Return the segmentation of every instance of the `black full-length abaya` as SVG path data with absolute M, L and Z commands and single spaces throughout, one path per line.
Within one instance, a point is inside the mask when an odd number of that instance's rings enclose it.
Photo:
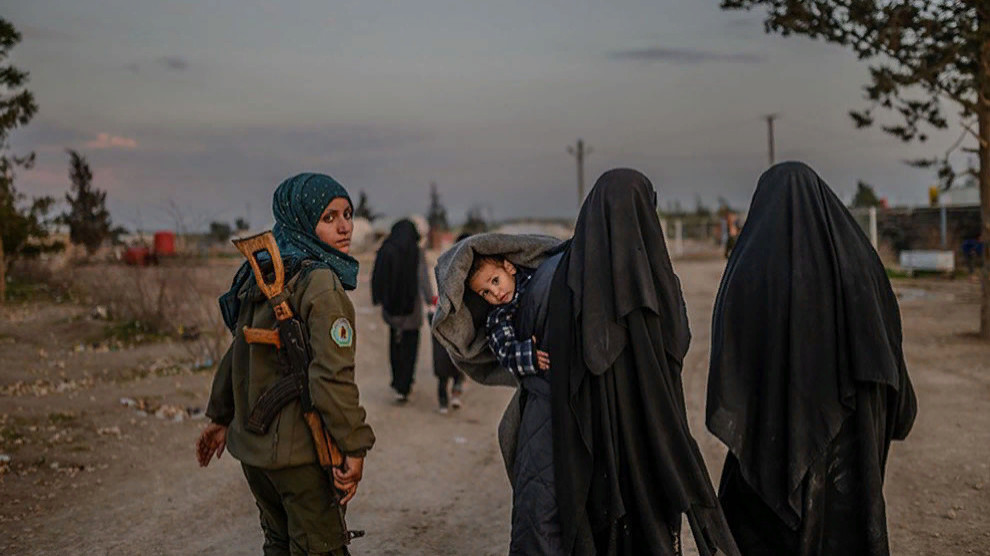
M 389 235 L 383 243 L 377 254 L 372 275 L 372 303 L 382 305 L 384 316 L 390 327 L 389 351 L 392 374 L 392 386 L 400 396 L 408 395 L 413 379 L 419 344 L 419 329 L 422 319 L 422 302 L 420 295 L 421 275 L 425 269 L 421 269 L 422 257 L 418 244 L 420 237 L 412 221 L 403 219 L 394 224 Z
M 889 555 L 882 484 L 890 440 L 906 438 L 915 417 L 916 402 L 901 351 L 901 326 L 898 305 L 879 257 L 847 209 L 814 171 L 802 163 L 784 163 L 773 167 L 761 177 L 746 222 L 725 271 L 713 314 L 710 378 L 708 384 L 707 427 L 730 448 L 720 487 L 720 500 L 743 555 Z
M 686 310 L 678 279 L 673 271 L 655 210 L 656 194 L 648 178 L 633 170 L 611 170 L 598 180 L 581 209 L 573 239 L 565 252 L 554 277 L 548 309 L 547 344 L 551 362 L 551 397 L 555 478 L 564 553 L 578 555 L 677 555 L 682 514 L 686 514 L 702 554 L 738 554 L 721 511 L 701 454 L 689 430 L 680 373 L 690 339 Z
M 372 274 L 372 300 L 375 305 L 381 304 L 388 314 L 397 316 L 411 314 L 418 299 L 418 291 L 417 271 L 420 258 L 420 252 L 418 244 L 420 237 L 414 223 L 407 219 L 402 219 L 394 224 L 389 235 L 383 243 L 377 254 Z

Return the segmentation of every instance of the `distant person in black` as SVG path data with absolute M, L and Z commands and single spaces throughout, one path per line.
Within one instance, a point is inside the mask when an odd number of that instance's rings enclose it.
M 423 306 L 434 298 L 432 286 L 429 281 L 424 256 L 418 244 L 420 236 L 413 222 L 406 218 L 395 223 L 377 254 L 372 275 L 372 298 L 373 304 L 382 306 L 382 315 L 390 330 L 390 359 L 392 374 L 391 386 L 395 390 L 397 403 L 407 402 L 414 378 L 419 342 L 419 331 L 423 321 Z
M 550 287 L 545 336 L 550 359 L 553 465 L 564 555 L 680 555 L 680 527 L 685 513 L 702 556 L 717 554 L 738 555 L 699 450 L 688 426 L 681 377 L 682 364 L 691 338 L 679 280 L 673 271 L 656 212 L 657 194 L 649 180 L 636 170 L 618 169 L 602 174 L 583 204 L 571 242 L 563 253 Z
M 725 269 L 713 315 L 710 377 L 708 382 L 707 427 L 729 447 L 720 486 L 720 500 L 741 553 L 746 556 L 771 555 L 804 556 L 889 555 L 882 485 L 890 442 L 906 438 L 916 415 L 916 398 L 903 361 L 901 323 L 897 302 L 879 257 L 847 209 L 814 171 L 800 162 L 775 165 L 760 178 L 745 225 Z

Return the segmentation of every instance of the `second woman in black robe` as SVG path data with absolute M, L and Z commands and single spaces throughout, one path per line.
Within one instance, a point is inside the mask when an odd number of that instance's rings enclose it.
M 746 556 L 769 555 L 806 556 L 889 555 L 882 484 L 890 440 L 906 438 L 915 417 L 916 401 L 903 359 L 899 308 L 880 259 L 848 210 L 814 171 L 802 163 L 785 163 L 772 167 L 761 177 L 742 232 L 724 272 L 713 315 L 710 377 L 708 384 L 707 426 L 729 449 L 720 486 L 720 499 L 741 552 Z
M 671 265 L 656 212 L 656 192 L 647 178 L 633 169 L 609 170 L 596 183 L 582 207 L 572 241 L 563 254 L 551 286 L 545 338 L 551 362 L 550 378 L 553 439 L 553 465 L 564 554 L 583 555 L 678 555 L 682 515 L 686 514 L 701 554 L 738 554 L 724 519 L 698 446 L 689 431 L 680 372 L 691 339 L 680 283 Z
M 395 390 L 398 402 L 405 402 L 410 392 L 414 377 L 419 343 L 419 331 L 423 321 L 423 307 L 433 296 L 432 287 L 429 280 L 423 254 L 418 245 L 420 237 L 414 223 L 407 219 L 402 219 L 394 224 L 389 235 L 383 243 L 377 254 L 372 275 L 372 302 L 382 306 L 382 315 L 390 330 L 390 360 L 392 372 L 391 386 Z

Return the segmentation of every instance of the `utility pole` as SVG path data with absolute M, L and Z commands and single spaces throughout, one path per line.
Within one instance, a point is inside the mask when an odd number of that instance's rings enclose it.
M 6 263 L 3 250 L 3 241 L 2 234 L 0 234 L 0 304 L 4 303 L 6 299 Z
M 768 145 L 769 165 L 772 166 L 775 162 L 774 128 L 774 120 L 778 118 L 778 114 L 770 114 L 765 116 L 768 127 Z
M 577 165 L 578 193 L 578 206 L 580 207 L 584 199 L 584 160 L 587 155 L 591 154 L 592 150 L 590 146 L 586 146 L 582 139 L 578 139 L 576 147 L 568 146 L 567 152 L 575 156 Z

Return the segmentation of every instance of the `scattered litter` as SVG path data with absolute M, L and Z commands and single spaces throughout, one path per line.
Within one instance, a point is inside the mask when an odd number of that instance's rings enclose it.
M 15 396 L 32 395 L 36 397 L 46 396 L 55 393 L 63 393 L 92 387 L 96 383 L 92 377 L 88 377 L 77 380 L 62 380 L 56 383 L 46 380 L 38 380 L 29 383 L 22 381 L 18 381 L 0 388 L 0 395 L 11 396 Z
M 11 460 L 11 456 L 7 454 L 0 454 L 0 464 L 9 463 Z
M 102 427 L 97 429 L 98 435 L 105 436 L 112 436 L 121 437 L 121 431 L 119 426 L 113 426 L 111 427 Z
M 62 443 L 71 443 L 74 439 L 69 433 L 68 428 L 57 432 L 49 438 L 48 442 L 51 444 Z
M 193 411 L 174 405 L 158 403 L 145 398 L 131 399 L 133 398 L 120 398 L 121 405 L 135 409 L 138 416 L 145 417 L 149 415 L 153 415 L 159 419 L 168 420 L 175 422 L 179 422 L 191 417 Z M 201 418 L 202 410 L 198 408 L 196 411 L 201 415 L 191 418 Z
M 88 469 L 84 464 L 66 464 L 62 465 L 54 464 L 52 465 L 58 465 L 58 467 L 53 467 L 58 473 L 67 475 L 74 476 L 80 472 Z
M 189 326 L 180 326 L 178 331 L 182 340 L 187 341 L 193 341 L 199 339 L 201 335 L 200 328 L 196 325 Z
M 468 440 L 464 437 L 460 436 L 456 436 L 455 438 L 454 436 L 454 442 L 458 444 L 466 444 Z
M 200 370 L 209 368 L 213 368 L 214 362 L 212 358 L 207 357 L 207 358 L 201 360 L 195 363 L 193 370 Z
M 96 305 L 90 313 L 90 317 L 94 320 L 109 320 L 109 311 L 107 307 L 103 305 Z
M 155 416 L 160 419 L 167 419 L 176 422 L 182 422 L 186 417 L 186 410 L 180 407 L 172 405 L 166 405 L 162 404 L 155 412 Z
M 167 358 L 159 358 L 152 362 L 147 368 L 147 373 L 157 376 L 172 376 L 181 373 L 187 369 Z

